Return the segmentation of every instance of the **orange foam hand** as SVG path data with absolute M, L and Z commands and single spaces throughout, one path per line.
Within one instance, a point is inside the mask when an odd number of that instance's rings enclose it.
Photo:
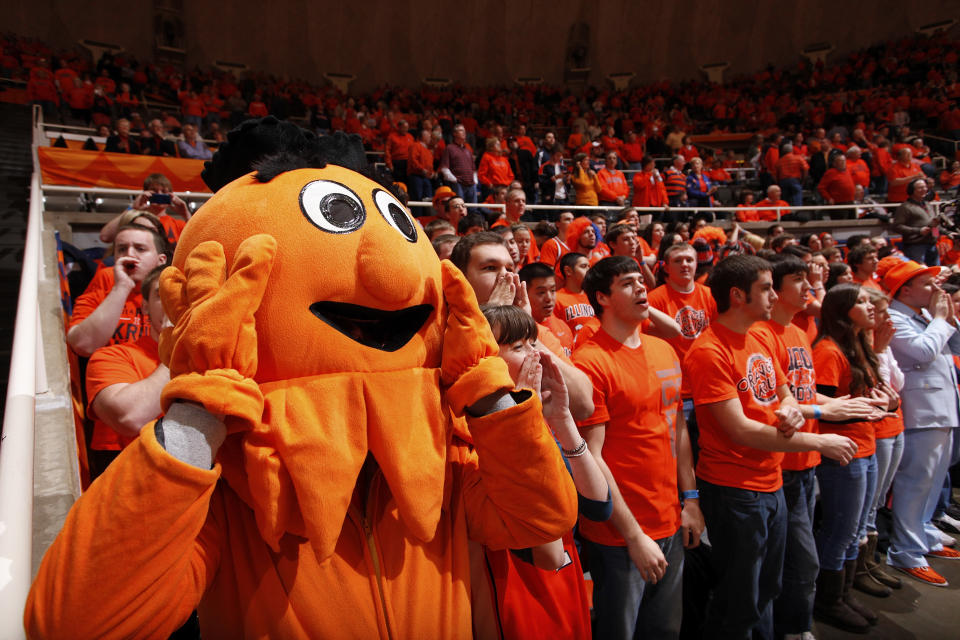
M 271 235 L 261 234 L 246 239 L 240 244 L 228 274 L 223 247 L 216 241 L 202 242 L 186 258 L 183 271 L 175 267 L 168 268 L 161 274 L 160 293 L 166 314 L 173 326 L 163 330 L 160 342 L 161 359 L 170 369 L 171 380 L 163 389 L 162 404 L 165 412 L 174 399 L 199 403 L 210 413 L 224 416 L 229 431 L 248 429 L 261 419 L 263 408 L 263 395 L 253 378 L 257 369 L 257 339 L 255 316 L 264 294 L 277 250 L 276 240 Z

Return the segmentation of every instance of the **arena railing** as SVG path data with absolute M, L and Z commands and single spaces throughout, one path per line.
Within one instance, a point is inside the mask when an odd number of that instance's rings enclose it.
M 39 342 L 38 292 L 41 275 L 41 251 L 42 201 L 37 147 L 40 137 L 39 127 L 34 126 L 33 150 L 34 171 L 31 180 L 29 209 L 23 262 L 17 306 L 9 376 L 0 448 L 0 639 L 25 638 L 22 621 L 24 606 L 32 578 L 33 505 L 34 491 L 34 442 L 37 393 L 47 388 L 42 363 L 42 348 Z M 39 106 L 33 108 L 35 123 L 40 117 Z
M 745 208 L 737 207 L 671 207 L 667 209 L 660 207 L 634 207 L 628 204 L 623 206 L 605 205 L 547 205 L 527 204 L 526 211 L 560 212 L 564 211 L 603 212 L 608 213 L 620 211 L 628 206 L 642 214 L 668 211 L 672 212 L 689 213 L 690 220 L 698 213 L 723 212 L 742 212 Z M 772 206 L 754 207 L 765 211 L 774 210 L 777 215 L 776 223 L 781 220 L 781 215 L 796 211 L 808 211 L 812 213 L 827 211 L 849 211 L 862 212 L 876 208 L 893 209 L 899 207 L 901 203 L 870 203 L 868 204 L 839 205 L 785 206 Z M 505 204 L 489 203 L 466 203 L 467 208 L 480 208 L 505 210 Z M 432 207 L 432 203 L 428 201 L 411 201 L 407 203 L 411 209 L 415 208 Z M 940 201 L 929 202 L 933 206 L 935 213 L 939 213 L 940 207 L 948 203 Z

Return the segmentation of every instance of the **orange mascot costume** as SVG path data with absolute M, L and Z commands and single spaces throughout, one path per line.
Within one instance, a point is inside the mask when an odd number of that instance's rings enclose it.
M 33 638 L 166 638 L 197 608 L 203 638 L 467 638 L 471 636 L 469 538 L 495 549 L 529 547 L 561 537 L 576 521 L 576 494 L 533 393 L 516 392 L 469 285 L 455 267 L 437 259 L 428 240 L 398 200 L 377 181 L 341 166 L 295 163 L 241 176 L 215 194 L 192 218 L 160 283 L 164 305 L 173 324 L 160 343 L 172 377 L 162 396 L 167 416 L 149 425 L 75 504 L 60 534 L 46 554 L 27 603 L 24 624 Z M 174 455 L 173 438 L 191 430 L 171 427 L 173 416 L 199 414 L 217 426 L 207 433 L 211 459 L 201 467 Z M 466 415 L 476 449 L 468 448 L 453 435 L 451 416 Z

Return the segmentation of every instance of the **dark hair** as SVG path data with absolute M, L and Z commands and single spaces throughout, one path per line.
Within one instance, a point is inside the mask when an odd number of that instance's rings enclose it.
M 558 231 L 556 227 L 553 223 L 546 221 L 540 221 L 533 227 L 532 232 L 533 236 L 548 239 L 558 236 Z
M 459 220 L 457 231 L 461 234 L 465 234 L 468 229 L 472 227 L 479 227 L 485 230 L 488 228 L 486 219 L 481 213 L 468 213 Z
M 769 247 L 776 252 L 782 251 L 783 248 L 786 244 L 795 239 L 793 235 L 786 233 L 784 233 L 771 239 Z
M 170 265 L 164 264 L 156 267 L 149 272 L 144 278 L 141 283 L 140 291 L 144 301 L 149 301 L 153 285 L 161 275 L 162 271 Z
M 767 229 L 767 234 L 768 236 L 772 236 L 774 231 L 779 227 L 782 232 L 784 229 L 781 223 L 776 223 L 772 225 Z
M 825 339 L 830 339 L 837 345 L 849 364 L 851 377 L 849 392 L 853 395 L 865 395 L 880 379 L 877 358 L 870 343 L 868 332 L 857 329 L 849 317 L 849 312 L 857 302 L 861 289 L 859 284 L 844 283 L 836 286 L 828 291 L 821 304 L 821 317 L 819 332 L 814 345 Z
M 666 234 L 666 226 L 662 222 L 654 221 L 648 224 L 644 229 L 642 234 L 643 238 L 648 244 L 653 249 L 653 243 L 652 238 L 654 227 L 659 224 L 661 228 Z
M 467 268 L 473 248 L 480 245 L 490 244 L 494 244 L 506 247 L 505 239 L 498 234 L 493 232 L 485 231 L 467 235 L 460 239 L 454 248 L 450 257 L 451 262 L 461 270 L 461 272 L 466 273 Z
M 841 250 L 835 246 L 830 246 L 832 247 L 822 249 L 821 251 L 817 252 L 817 254 L 822 256 L 830 262 L 833 255 L 842 254 Z
M 536 340 L 538 335 L 538 329 L 533 317 L 515 305 L 482 305 L 481 310 L 489 324 L 498 344 L 507 344 L 522 340 Z
M 744 204 L 748 195 L 753 196 L 755 200 L 755 195 L 752 190 L 747 189 L 743 189 L 739 195 L 739 203 Z
M 871 253 L 876 255 L 877 251 L 876 248 L 870 243 L 864 242 L 849 251 L 847 258 L 847 263 L 854 269 L 858 267 Z
M 626 256 L 614 256 L 602 259 L 589 269 L 583 283 L 583 290 L 586 294 L 590 303 L 594 310 L 597 317 L 601 317 L 603 310 L 597 300 L 597 293 L 599 292 L 610 295 L 612 282 L 618 276 L 629 273 L 640 272 L 640 267 L 634 258 Z
M 708 284 L 717 306 L 718 313 L 726 313 L 730 307 L 730 290 L 735 287 L 745 292 L 749 298 L 750 289 L 761 273 L 772 269 L 770 263 L 760 257 L 743 254 L 736 254 L 723 259 L 715 265 L 709 279 Z
M 631 212 L 637 213 L 639 217 L 639 213 L 636 209 L 636 207 L 631 206 L 627 206 L 617 212 L 616 218 L 616 222 L 619 223 L 626 219 Z
M 773 287 L 775 291 L 781 291 L 783 278 L 789 275 L 800 273 L 806 274 L 809 270 L 809 266 L 798 257 L 791 255 L 780 254 L 775 258 L 769 261 L 772 266 Z
M 573 268 L 580 258 L 587 258 L 584 254 L 576 252 L 568 252 L 561 257 L 557 266 L 557 270 L 561 275 L 565 276 L 565 268 L 569 267 Z
M 609 247 L 619 239 L 619 237 L 625 233 L 635 233 L 633 227 L 625 223 L 616 223 L 609 228 L 603 240 Z
M 906 189 L 906 194 L 911 197 L 914 193 L 918 182 L 924 181 L 924 178 L 917 178 L 907 184 Z
M 845 245 L 848 250 L 851 250 L 865 241 L 868 240 L 869 236 L 865 234 L 853 234 L 846 239 Z
M 554 270 L 547 265 L 539 262 L 533 262 L 521 268 L 518 273 L 521 282 L 528 283 L 536 279 L 552 277 L 556 276 Z
M 781 248 L 781 255 L 790 255 L 802 259 L 810 255 L 813 251 L 808 247 L 803 245 L 789 244 Z
M 842 262 L 829 263 L 827 278 L 825 282 L 825 289 L 829 290 L 838 284 L 838 278 L 851 271 L 850 266 Z

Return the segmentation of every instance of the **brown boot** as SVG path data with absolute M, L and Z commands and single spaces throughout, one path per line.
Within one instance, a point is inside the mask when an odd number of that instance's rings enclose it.
M 866 549 L 861 551 L 861 556 L 864 560 L 868 571 L 873 578 L 884 585 L 893 589 L 898 589 L 902 588 L 902 583 L 900 579 L 885 571 L 883 564 L 876 560 L 876 555 L 878 543 L 878 532 L 868 532 Z
M 844 577 L 842 591 L 842 600 L 853 610 L 861 616 L 871 625 L 875 625 L 878 621 L 878 617 L 875 612 L 858 601 L 853 594 L 851 588 L 855 580 L 857 568 L 857 560 L 847 560 L 844 564 L 844 568 L 843 573 Z
M 871 575 L 866 563 L 868 557 L 867 552 L 868 545 L 860 545 L 858 556 L 855 567 L 855 575 L 853 587 L 869 595 L 876 597 L 887 597 L 891 595 L 891 590 Z
M 844 585 L 845 570 L 828 570 L 821 568 L 817 580 L 814 608 L 814 617 L 818 620 L 847 631 L 855 633 L 866 634 L 870 627 L 868 621 L 845 603 L 842 597 Z

